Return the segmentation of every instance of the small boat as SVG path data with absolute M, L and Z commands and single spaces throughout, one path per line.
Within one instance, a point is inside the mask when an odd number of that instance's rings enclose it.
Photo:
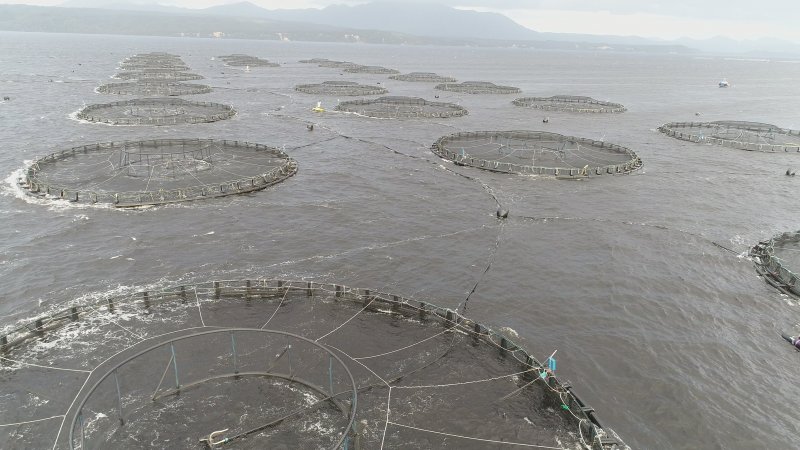
M 730 86 L 730 85 L 726 78 L 723 78 L 718 84 L 720 88 L 726 88 Z
M 317 113 L 325 112 L 325 110 L 322 106 L 321 108 L 321 102 L 318 102 L 316 106 L 313 108 L 312 109 L 313 112 L 319 112 Z

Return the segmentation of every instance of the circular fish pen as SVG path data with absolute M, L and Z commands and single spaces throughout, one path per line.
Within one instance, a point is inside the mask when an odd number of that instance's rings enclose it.
M 140 54 L 131 56 L 120 63 L 120 68 L 126 69 L 135 68 L 162 67 L 186 67 L 186 66 L 182 59 L 177 55 L 161 54 Z
M 516 99 L 512 102 L 514 105 L 536 109 L 551 111 L 558 111 L 584 113 L 618 113 L 625 112 L 626 108 L 621 104 L 604 101 L 596 100 L 590 97 L 583 96 L 558 95 L 549 97 L 528 97 Z
M 284 180 L 297 172 L 296 162 L 282 151 L 265 145 L 231 140 L 193 139 L 158 139 L 156 140 L 112 142 L 79 146 L 53 153 L 34 161 L 18 183 L 31 194 L 48 199 L 58 199 L 91 204 L 108 204 L 115 207 L 130 207 L 165 204 L 241 194 L 260 190 Z
M 315 59 L 300 61 L 307 63 L 316 63 L 319 67 L 343 69 L 357 67 L 361 65 L 352 62 L 346 61 L 342 61 L 323 59 L 319 59 L 315 58 Z
M 184 65 L 176 65 L 174 66 L 141 66 L 137 68 L 123 69 L 125 71 L 129 71 L 149 73 L 167 73 L 180 72 L 184 71 L 189 70 L 189 67 Z
M 183 72 L 159 72 L 137 71 L 126 71 L 115 74 L 113 78 L 123 80 L 134 80 L 147 83 L 148 82 L 174 82 L 198 80 L 205 78 L 198 74 Z
M 375 99 L 356 100 L 341 102 L 336 107 L 337 111 L 349 112 L 373 118 L 390 119 L 419 118 L 442 118 L 466 116 L 469 112 L 461 106 L 453 103 L 437 102 L 428 101 L 421 98 L 412 97 L 388 96 Z
M 343 71 L 350 73 L 378 74 L 397 74 L 400 72 L 398 70 L 387 68 L 380 66 L 375 66 L 355 65 L 350 67 L 346 67 Z
M 233 54 L 231 55 L 221 56 L 217 57 L 224 62 L 226 66 L 235 67 L 279 67 L 280 65 L 267 60 L 252 56 L 240 54 Z
M 330 60 L 326 58 L 312 58 L 310 59 L 306 59 L 297 61 L 300 63 L 307 64 L 321 64 L 330 62 L 332 60 Z
M 389 91 L 382 87 L 369 85 L 365 85 L 354 82 L 346 81 L 324 81 L 326 82 L 315 84 L 303 84 L 295 86 L 295 90 L 309 94 L 335 96 L 352 96 L 375 95 L 382 95 Z
M 522 92 L 519 88 L 510 86 L 497 85 L 491 82 L 477 81 L 466 81 L 461 83 L 444 83 L 436 85 L 435 89 L 439 90 L 472 94 L 509 94 Z
M 732 148 L 751 151 L 772 152 L 800 152 L 800 130 L 781 128 L 770 124 L 740 121 L 716 121 L 712 122 L 674 122 L 665 124 L 659 127 L 659 131 L 674 138 L 697 143 L 712 144 Z
M 172 125 L 214 122 L 227 119 L 234 116 L 236 112 L 231 106 L 208 102 L 197 102 L 176 98 L 143 98 L 88 106 L 82 109 L 77 113 L 76 117 L 86 121 L 118 125 Z
M 141 53 L 130 56 L 124 61 L 159 61 L 163 60 L 174 61 L 180 61 L 180 56 L 178 55 L 165 52 L 149 52 L 147 53 Z
M 121 95 L 158 96 L 176 96 L 202 94 L 211 92 L 211 88 L 206 85 L 188 83 L 170 82 L 147 82 L 133 81 L 135 82 L 111 83 L 102 85 L 97 88 L 97 93 Z
M 750 250 L 750 255 L 755 263 L 757 272 L 771 285 L 784 294 L 800 297 L 800 283 L 795 272 L 800 268 L 800 231 L 782 233 L 767 241 L 760 242 Z
M 413 72 L 406 74 L 399 74 L 388 77 L 395 80 L 411 82 L 426 82 L 449 83 L 453 83 L 457 81 L 455 78 L 451 77 L 441 76 L 435 73 L 423 72 Z
M 123 71 L 152 72 L 182 72 L 190 70 L 188 66 L 182 63 L 129 63 L 127 64 L 121 64 L 119 69 Z
M 625 446 L 612 431 L 602 427 L 593 409 L 580 400 L 572 387 L 555 376 L 556 362 L 552 356 L 541 361 L 509 338 L 450 309 L 388 293 L 333 284 L 275 279 L 212 281 L 111 295 L 89 302 L 74 301 L 46 315 L 18 321 L 0 332 L 4 399 L 0 406 L 0 425 L 15 422 L 14 434 L 0 436 L 1 447 L 70 449 L 103 448 L 198 448 L 321 448 L 328 449 L 435 448 L 484 449 L 499 445 L 546 448 L 608 450 Z M 43 391 L 34 386 L 57 384 L 59 389 Z
M 477 132 L 463 132 L 441 137 L 431 147 L 432 152 L 445 159 L 451 160 L 458 165 L 469 166 L 491 171 L 532 175 L 549 175 L 568 178 L 577 178 L 613 174 L 623 174 L 638 170 L 642 165 L 642 161 L 632 150 L 615 144 L 583 138 L 538 131 L 479 131 Z

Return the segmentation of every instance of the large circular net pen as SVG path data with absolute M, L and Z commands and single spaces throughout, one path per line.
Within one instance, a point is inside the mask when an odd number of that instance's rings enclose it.
M 466 81 L 461 83 L 444 83 L 436 85 L 435 89 L 454 92 L 473 94 L 509 94 L 522 92 L 519 88 L 510 86 L 497 85 L 491 82 L 477 81 Z
M 90 105 L 80 110 L 77 114 L 77 118 L 88 121 L 119 125 L 173 125 L 189 123 L 208 123 L 227 119 L 235 115 L 235 110 L 229 105 L 207 102 L 197 102 L 176 98 L 144 98 L 101 104 Z
M 312 58 L 310 59 L 305 59 L 297 61 L 300 63 L 307 64 L 321 64 L 330 62 L 332 60 L 330 60 L 326 58 Z
M 555 376 L 555 359 L 547 358 L 544 363 L 510 339 L 454 311 L 388 293 L 333 284 L 274 279 L 214 281 L 104 297 L 99 303 L 72 303 L 64 309 L 17 323 L 0 334 L 5 375 L 0 381 L 5 394 L 0 405 L 0 426 L 15 425 L 14 434 L 0 434 L 0 446 L 14 448 L 86 449 L 91 448 L 180 448 L 415 449 L 543 448 L 609 450 L 624 446 L 609 429 L 603 429 L 593 410 L 577 397 L 573 388 Z
M 516 99 L 512 102 L 514 105 L 531 108 L 552 111 L 559 111 L 585 113 L 618 113 L 626 111 L 626 108 L 621 104 L 597 100 L 590 97 L 582 96 L 559 95 L 548 97 L 528 97 Z
M 123 80 L 136 80 L 142 82 L 175 82 L 184 81 L 199 80 L 205 78 L 201 75 L 187 72 L 170 71 L 166 72 L 126 71 L 118 73 L 112 78 Z
M 156 72 L 179 72 L 188 71 L 190 68 L 186 65 L 182 63 L 169 63 L 163 62 L 161 63 L 131 63 L 121 64 L 119 68 L 124 71 L 133 71 Z
M 188 66 L 180 65 L 182 66 L 160 66 L 156 67 L 150 66 L 144 66 L 136 68 L 124 69 L 122 70 L 129 71 L 141 72 L 150 73 L 167 73 L 178 72 L 182 71 L 189 70 Z
M 448 83 L 452 83 L 458 81 L 452 77 L 441 76 L 435 73 L 423 72 L 412 72 L 407 74 L 399 74 L 388 77 L 395 80 L 411 82 L 427 82 Z
M 280 150 L 265 145 L 229 140 L 193 139 L 160 139 L 156 140 L 100 143 L 70 148 L 36 159 L 28 169 L 20 184 L 32 194 L 54 199 L 62 199 L 76 202 L 109 204 L 116 207 L 126 207 L 163 204 L 234 195 L 260 190 L 284 180 L 296 172 L 297 166 L 294 160 Z
M 232 67 L 279 67 L 280 65 L 267 60 L 252 56 L 240 54 L 231 54 L 233 55 L 219 56 L 218 58 L 226 63 L 226 65 Z
M 120 63 L 120 68 L 127 69 L 161 67 L 186 67 L 186 65 L 179 56 L 162 54 L 144 54 L 142 55 L 135 55 L 128 58 Z
M 477 132 L 462 132 L 440 138 L 432 145 L 431 150 L 440 157 L 450 160 L 459 165 L 470 166 L 491 171 L 535 175 L 552 175 L 560 177 L 586 177 L 607 174 L 619 174 L 628 173 L 642 167 L 641 159 L 631 150 L 622 146 L 601 141 L 540 131 L 479 131 Z
M 797 273 L 800 269 L 800 231 L 782 233 L 767 241 L 760 242 L 750 250 L 750 255 L 755 263 L 757 272 L 770 284 L 783 293 L 800 298 L 800 284 Z
M 324 81 L 326 82 L 315 84 L 303 84 L 295 86 L 295 90 L 310 94 L 336 96 L 351 96 L 374 95 L 380 95 L 389 92 L 385 88 L 377 86 L 360 84 L 355 82 L 343 81 Z
M 331 68 L 336 68 L 343 69 L 357 67 L 361 65 L 352 62 L 346 61 L 331 60 L 322 58 L 313 58 L 315 59 L 303 60 L 299 61 L 302 63 L 316 64 L 320 67 Z
M 97 92 L 106 94 L 127 95 L 152 96 L 176 96 L 202 94 L 211 92 L 211 87 L 205 85 L 189 83 L 169 82 L 147 82 L 133 81 L 135 82 L 111 83 L 102 85 L 97 88 Z
M 388 96 L 375 99 L 344 101 L 335 106 L 337 111 L 349 112 L 369 117 L 387 119 L 416 118 L 437 118 L 460 117 L 468 114 L 467 110 L 461 106 L 451 103 L 427 101 L 421 98 L 411 97 Z
M 380 74 L 397 74 L 400 72 L 398 70 L 387 68 L 380 66 L 374 66 L 356 65 L 354 66 L 345 68 L 344 71 L 350 73 Z
M 698 143 L 713 144 L 733 148 L 751 151 L 772 152 L 800 152 L 800 131 L 778 127 L 770 124 L 740 121 L 716 121 L 714 122 L 674 122 L 665 124 L 659 127 L 659 131 L 667 135 L 679 139 Z

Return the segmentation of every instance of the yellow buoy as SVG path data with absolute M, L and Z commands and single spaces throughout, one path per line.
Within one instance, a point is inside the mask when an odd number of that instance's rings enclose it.
M 316 106 L 313 108 L 312 109 L 313 112 L 325 112 L 325 110 L 322 106 L 321 108 L 321 102 L 318 102 Z

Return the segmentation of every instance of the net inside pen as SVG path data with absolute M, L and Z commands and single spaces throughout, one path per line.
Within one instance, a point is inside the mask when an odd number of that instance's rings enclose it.
M 202 94 L 211 92 L 211 88 L 206 85 L 168 81 L 144 81 L 139 80 L 131 82 L 111 83 L 102 85 L 97 88 L 98 93 L 121 95 L 160 96 L 176 96 Z
M 444 83 L 436 85 L 435 89 L 454 92 L 474 94 L 508 94 L 522 92 L 518 87 L 498 85 L 491 82 L 479 81 L 466 81 L 461 83 Z
M 343 81 L 324 81 L 326 82 L 311 84 L 301 84 L 296 86 L 295 90 L 309 94 L 337 96 L 350 96 L 373 95 L 380 95 L 388 92 L 385 88 L 378 86 L 360 84 L 355 82 Z
M 583 177 L 597 175 L 627 173 L 641 167 L 641 160 L 632 150 L 616 144 L 547 132 L 517 130 L 519 131 L 496 131 L 464 132 L 442 137 L 430 149 L 442 158 L 453 160 L 458 164 L 471 166 L 492 171 L 531 174 Z
M 414 82 L 426 82 L 449 83 L 453 83 L 457 81 L 456 79 L 452 77 L 442 76 L 435 73 L 423 72 L 412 72 L 407 74 L 399 74 L 390 76 L 389 78 L 401 81 Z
M 8 445 L 68 448 L 137 448 L 143 445 L 191 447 L 201 442 L 231 448 L 335 448 L 366 449 L 397 448 L 486 448 L 491 445 L 554 448 L 610 448 L 614 443 L 574 394 L 553 375 L 554 361 L 543 364 L 510 340 L 450 310 L 390 294 L 332 284 L 279 280 L 215 281 L 120 295 L 109 295 L 94 304 L 76 304 L 3 333 L 3 370 L 14 375 L 0 382 L 10 387 L 0 410 L 3 423 L 20 422 L 19 433 L 3 437 Z M 28 387 L 60 383 L 61 389 L 37 389 L 42 397 L 31 399 Z
M 213 122 L 227 119 L 236 114 L 232 106 L 209 102 L 197 102 L 172 97 L 174 98 L 150 98 L 138 99 L 86 106 L 77 113 L 77 118 L 88 121 L 119 125 L 173 125 L 191 123 L 202 123 Z
M 388 96 L 375 99 L 345 101 L 338 104 L 335 110 L 349 112 L 373 118 L 397 119 L 406 118 L 443 118 L 464 116 L 468 114 L 467 110 L 462 106 L 452 103 L 428 101 L 424 99 L 415 97 Z
M 770 284 L 782 292 L 796 297 L 800 296 L 800 282 L 797 274 L 800 270 L 800 232 L 786 232 L 776 236 L 767 241 L 760 242 L 750 250 L 750 254 L 756 266 L 757 271 Z
M 120 207 L 162 204 L 247 193 L 266 188 L 293 175 L 297 169 L 296 163 L 283 151 L 265 145 L 231 140 L 191 139 L 162 139 L 158 140 L 110 142 L 86 145 L 55 152 L 33 161 L 20 185 L 32 194 L 47 198 L 89 203 L 105 203 Z
M 622 105 L 618 103 L 596 100 L 590 97 L 580 96 L 558 95 L 549 97 L 528 97 L 516 99 L 512 103 L 518 106 L 544 110 L 586 113 L 616 113 L 623 112 L 627 109 Z
M 669 136 L 679 139 L 699 143 L 713 144 L 733 148 L 752 151 L 771 152 L 800 152 L 800 130 L 788 129 L 769 124 L 753 122 L 733 121 L 717 121 L 713 122 L 675 122 L 664 124 L 658 130 Z

